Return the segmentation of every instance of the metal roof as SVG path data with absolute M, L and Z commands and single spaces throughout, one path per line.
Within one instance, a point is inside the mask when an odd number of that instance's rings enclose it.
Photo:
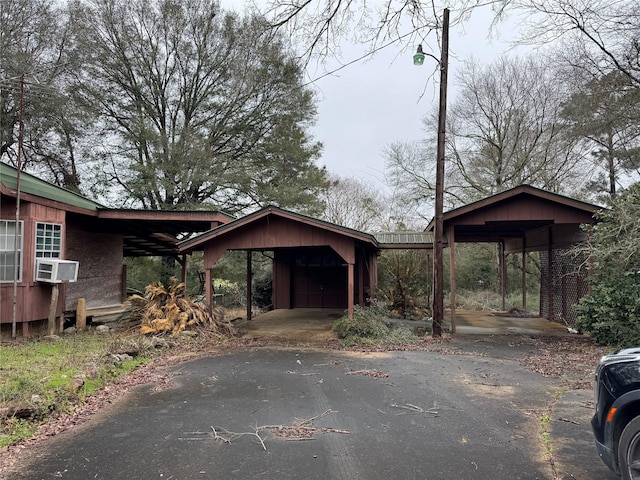
M 413 249 L 418 248 L 427 249 L 432 248 L 434 236 L 432 232 L 380 232 L 373 234 L 381 249 Z
M 98 203 L 93 201 L 79 194 L 58 186 L 52 184 L 23 171 L 20 171 L 20 192 L 32 195 L 46 199 L 61 202 L 73 206 L 94 211 L 103 206 Z M 4 185 L 7 189 L 13 190 L 17 190 L 17 169 L 7 164 L 0 162 L 0 184 Z
M 115 233 L 123 235 L 123 252 L 125 256 L 170 256 L 178 254 L 177 242 L 187 236 L 205 231 L 234 219 L 218 211 L 162 211 L 107 208 L 74 192 L 52 184 L 20 170 L 20 192 L 32 202 L 46 204 L 67 211 L 67 220 L 81 224 L 86 228 L 98 233 Z M 17 168 L 0 162 L 0 191 L 7 196 L 16 196 L 17 184 Z

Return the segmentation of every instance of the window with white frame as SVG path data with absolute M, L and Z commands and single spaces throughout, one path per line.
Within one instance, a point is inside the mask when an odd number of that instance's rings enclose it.
M 22 240 L 23 222 L 18 222 L 18 227 L 16 230 L 16 221 L 0 220 L 0 282 L 5 282 L 14 281 L 15 268 L 16 262 L 16 255 L 18 265 L 17 276 L 17 280 L 21 282 L 22 268 Z M 16 242 L 16 234 L 17 236 L 17 245 Z
M 62 225 L 56 224 L 37 222 L 36 225 L 35 252 L 35 258 L 60 258 L 61 254 L 62 234 Z

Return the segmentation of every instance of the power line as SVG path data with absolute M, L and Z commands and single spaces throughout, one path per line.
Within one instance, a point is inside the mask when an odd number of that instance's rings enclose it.
M 350 61 L 343 65 L 335 69 L 325 73 L 318 77 L 302 85 L 304 87 L 313 84 L 321 79 L 334 74 L 339 71 L 355 63 L 359 62 L 364 59 L 373 55 L 379 51 L 398 42 L 407 37 L 416 33 L 419 29 L 418 27 L 410 32 L 404 34 L 388 43 L 376 48 L 369 52 L 355 59 Z

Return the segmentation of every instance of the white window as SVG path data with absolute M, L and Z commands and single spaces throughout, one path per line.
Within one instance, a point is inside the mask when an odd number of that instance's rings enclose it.
M 5 282 L 14 281 L 16 253 L 16 234 L 17 236 L 17 249 L 18 265 L 17 280 L 21 282 L 22 266 L 22 240 L 23 222 L 19 222 L 17 232 L 16 230 L 16 221 L 0 220 L 0 282 Z
M 54 224 L 37 222 L 36 225 L 35 252 L 35 258 L 60 258 L 61 254 L 62 225 L 58 224 Z

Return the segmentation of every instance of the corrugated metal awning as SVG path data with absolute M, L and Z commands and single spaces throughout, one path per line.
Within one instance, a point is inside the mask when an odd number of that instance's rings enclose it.
M 373 233 L 373 234 L 381 249 L 431 249 L 433 245 L 433 233 L 417 232 L 382 232 L 378 233 Z

